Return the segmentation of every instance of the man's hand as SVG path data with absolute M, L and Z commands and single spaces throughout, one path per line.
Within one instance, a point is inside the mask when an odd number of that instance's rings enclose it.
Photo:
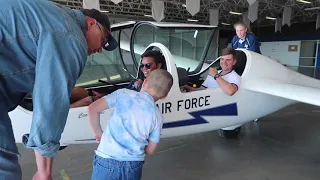
M 192 91 L 193 89 L 191 86 L 187 85 L 186 85 L 185 84 L 184 89 L 188 91 Z
M 135 88 L 138 88 L 139 85 L 143 83 L 144 82 L 140 79 L 138 79 L 134 84 Z
M 102 51 L 102 48 L 98 48 L 100 49 L 88 49 L 88 56 L 91 56 L 89 55 L 94 54 L 98 52 L 99 53 L 103 52 Z
M 34 152 L 35 152 L 36 161 L 38 170 L 33 177 L 32 180 L 52 180 L 52 176 L 51 174 L 52 170 L 53 158 L 50 158 L 42 156 L 39 152 L 35 150 Z
M 218 74 L 218 70 L 215 68 L 210 68 L 208 74 L 213 77 L 217 74 Z
M 94 94 L 97 98 L 98 99 L 104 96 L 105 94 L 100 93 L 96 91 L 93 91 Z

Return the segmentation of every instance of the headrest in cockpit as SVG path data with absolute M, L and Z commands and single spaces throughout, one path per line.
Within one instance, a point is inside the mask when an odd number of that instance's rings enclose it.
M 236 71 L 236 72 L 240 77 L 244 71 L 246 65 L 247 59 L 246 55 L 243 51 L 239 50 L 236 50 L 236 59 L 237 61 L 235 65 L 234 66 L 234 71 Z
M 188 84 L 189 80 L 189 78 L 187 70 L 183 68 L 179 67 L 177 67 L 177 70 L 179 82 L 179 87 L 181 87 Z

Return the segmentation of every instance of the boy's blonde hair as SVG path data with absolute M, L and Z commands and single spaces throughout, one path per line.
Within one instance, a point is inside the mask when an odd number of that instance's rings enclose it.
M 146 88 L 151 89 L 156 95 L 159 99 L 163 98 L 167 95 L 171 88 L 173 84 L 173 78 L 171 74 L 167 71 L 163 69 L 156 69 L 151 72 L 147 78 L 148 81 L 147 86 Z

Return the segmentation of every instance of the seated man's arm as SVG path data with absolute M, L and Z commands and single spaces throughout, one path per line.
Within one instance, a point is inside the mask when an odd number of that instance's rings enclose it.
M 226 93 L 231 96 L 235 94 L 237 91 L 240 84 L 240 76 L 239 76 L 236 74 L 235 73 L 232 77 L 230 73 L 230 77 L 227 81 L 220 76 L 221 77 L 216 78 L 216 80 L 220 88 Z M 217 70 L 214 68 L 210 68 L 209 73 L 209 75 L 214 77 L 217 73 Z
M 238 86 L 236 84 L 227 82 L 227 81 L 222 78 L 223 77 L 220 77 L 216 78 L 217 83 L 218 83 L 220 88 L 226 93 L 231 96 L 235 94 L 237 92 L 238 88 Z

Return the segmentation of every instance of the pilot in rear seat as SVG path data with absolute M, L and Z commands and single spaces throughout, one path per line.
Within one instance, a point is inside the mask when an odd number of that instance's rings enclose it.
M 156 69 L 166 69 L 166 62 L 164 57 L 160 51 L 154 50 L 148 50 L 141 55 L 142 60 L 140 68 L 141 70 L 141 77 L 138 79 L 131 81 L 127 88 L 132 90 L 139 91 L 140 91 L 143 81 L 147 76 L 148 78 L 149 73 Z M 106 94 L 99 93 L 93 90 L 94 96 L 88 96 L 86 90 L 82 88 L 75 88 L 73 92 L 75 93 L 70 97 L 74 100 L 76 96 L 80 97 L 82 96 L 83 98 L 71 104 L 71 108 L 86 106 L 88 106 L 93 102 L 98 99 L 104 96 Z
M 220 65 L 222 69 L 218 71 L 216 68 L 210 68 L 209 71 L 207 78 L 199 88 L 192 87 L 188 85 L 184 87 L 187 91 L 191 91 L 204 90 L 208 88 L 216 88 L 220 87 L 225 93 L 231 96 L 235 94 L 240 86 L 241 78 L 233 69 L 235 64 L 236 64 L 236 52 L 234 49 L 230 48 L 226 48 L 222 50 L 222 53 L 220 61 Z

